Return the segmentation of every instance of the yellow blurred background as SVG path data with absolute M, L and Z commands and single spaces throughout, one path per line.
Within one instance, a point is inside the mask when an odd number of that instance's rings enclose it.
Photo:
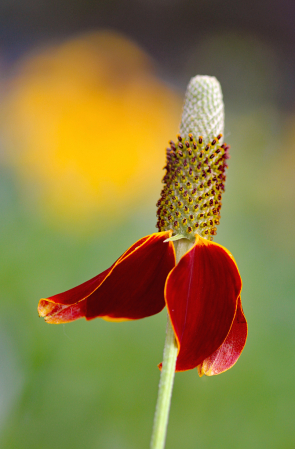
M 16 76 L 10 81 L 1 109 L 2 134 L 7 146 L 3 161 L 16 171 L 24 193 L 29 194 L 38 202 L 47 219 L 59 227 L 87 227 L 95 214 L 96 228 L 112 227 L 114 221 L 128 213 L 128 208 L 136 203 L 143 204 L 147 194 L 158 195 L 162 168 L 165 161 L 162 149 L 167 143 L 168 136 L 174 136 L 178 126 L 182 100 L 178 94 L 155 76 L 152 61 L 139 47 L 119 34 L 104 31 L 83 35 L 49 47 L 28 56 L 19 63 Z

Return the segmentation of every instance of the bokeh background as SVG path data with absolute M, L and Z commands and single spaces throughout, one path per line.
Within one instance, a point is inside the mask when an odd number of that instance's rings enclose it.
M 243 279 L 243 306 L 249 325 L 249 339 L 238 364 L 227 373 L 211 378 L 199 378 L 196 370 L 176 374 L 166 449 L 186 448 L 289 449 L 295 448 L 294 329 L 295 304 L 294 300 L 295 142 L 295 8 L 292 0 L 236 1 L 143 0 L 81 1 L 0 0 L 0 227 L 0 447 L 4 449 L 72 448 L 135 449 L 148 447 L 152 426 L 165 331 L 166 313 L 138 322 L 111 323 L 101 320 L 79 321 L 66 325 L 46 325 L 36 312 L 38 300 L 77 285 L 108 267 L 137 239 L 155 231 L 155 206 L 160 190 L 165 147 L 178 131 L 184 92 L 189 79 L 196 74 L 215 75 L 222 84 L 226 111 L 226 140 L 232 147 L 221 221 L 216 239 L 234 254 Z

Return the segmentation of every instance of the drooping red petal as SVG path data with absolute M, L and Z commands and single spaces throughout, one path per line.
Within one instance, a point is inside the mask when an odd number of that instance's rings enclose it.
M 110 272 L 116 263 L 117 263 L 126 256 L 148 240 L 149 236 L 146 236 L 141 239 L 132 245 L 111 267 L 89 280 L 71 289 L 59 294 L 49 297 L 48 301 L 58 304 L 62 304 L 67 305 L 74 304 L 83 299 L 88 297 L 95 290 L 96 290 Z
M 142 318 L 152 315 L 161 311 L 165 305 L 164 294 L 164 286 L 168 274 L 175 265 L 175 254 L 172 242 L 163 242 L 171 235 L 171 231 L 166 231 L 148 236 L 141 239 L 134 244 L 107 270 L 88 281 L 70 290 L 46 299 L 41 299 L 38 307 L 39 315 L 44 317 L 48 323 L 55 323 L 68 322 L 83 317 L 90 319 L 97 317 L 102 317 L 106 319 L 117 321 Z
M 165 307 L 164 292 L 164 288 L 167 276 L 171 270 L 175 265 L 175 256 L 173 244 L 170 242 L 163 243 L 170 235 L 172 231 L 152 234 L 148 240 L 122 260 L 113 267 L 111 275 L 107 277 L 102 285 L 88 298 L 86 318 L 90 319 L 100 316 L 106 317 L 111 320 L 124 319 L 140 319 L 160 312 Z
M 198 370 L 200 377 L 204 374 L 210 376 L 219 374 L 231 368 L 237 361 L 242 352 L 246 342 L 247 336 L 247 322 L 242 308 L 241 299 L 239 298 L 236 314 L 230 331 L 225 340 L 219 348 L 198 366 Z
M 237 304 L 241 289 L 241 279 L 235 262 L 232 255 L 222 246 L 204 239 L 198 236 L 194 245 L 181 259 L 177 265 L 168 276 L 165 288 L 165 297 L 168 310 L 178 344 L 178 353 L 176 371 L 188 370 L 196 367 L 219 348 L 224 341 L 231 327 L 236 312 Z
M 91 279 L 73 288 L 64 292 L 39 301 L 38 310 L 39 316 L 44 317 L 47 322 L 53 324 L 58 324 L 62 322 L 69 322 L 85 316 L 86 314 L 86 298 L 96 289 L 97 289 L 111 271 L 115 264 L 132 252 L 136 248 L 146 242 L 149 236 L 146 236 L 135 243 L 109 268 Z

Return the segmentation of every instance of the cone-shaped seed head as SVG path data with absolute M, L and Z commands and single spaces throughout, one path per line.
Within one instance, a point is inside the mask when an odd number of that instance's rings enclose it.
M 227 166 L 226 162 L 229 157 L 227 144 L 222 144 L 222 136 L 224 121 L 224 109 L 220 84 L 214 77 L 202 76 L 197 76 L 190 81 L 186 94 L 180 130 L 176 143 L 170 140 L 170 146 L 167 150 L 166 173 L 163 179 L 164 187 L 161 193 L 161 197 L 157 204 L 158 208 L 157 214 L 158 218 L 157 226 L 160 231 L 172 229 L 174 234 L 182 234 L 188 238 L 193 238 L 197 234 L 212 240 L 216 232 L 216 227 L 219 223 L 222 195 L 226 178 L 225 173 Z
M 180 127 L 180 134 L 187 139 L 189 133 L 191 133 L 195 136 L 202 136 L 205 142 L 211 141 L 216 136 L 224 133 L 224 108 L 222 92 L 220 84 L 215 77 L 197 75 L 191 79 L 187 88 Z

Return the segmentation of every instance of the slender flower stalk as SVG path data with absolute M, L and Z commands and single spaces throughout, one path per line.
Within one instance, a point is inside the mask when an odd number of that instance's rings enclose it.
M 192 136 L 202 137 L 206 143 L 211 141 L 219 135 L 221 141 L 224 125 L 224 108 L 221 89 L 219 83 L 214 77 L 202 76 L 197 76 L 190 81 L 186 93 L 180 129 L 180 136 L 187 141 L 192 141 Z M 166 437 L 174 379 L 178 348 L 170 318 L 168 313 L 167 321 L 166 336 L 165 341 L 161 375 L 160 379 L 156 409 L 154 419 L 154 424 L 150 449 L 164 449 Z M 159 220 L 158 224 L 159 229 L 167 227 L 178 233 L 179 240 L 174 241 L 177 265 L 186 252 L 190 250 L 193 245 L 193 241 L 183 237 L 192 237 L 188 234 L 194 233 L 192 227 L 187 228 L 187 218 L 185 224 L 176 219 L 180 213 L 176 211 L 175 217 L 170 218 L 174 210 L 168 219 L 174 224 L 163 223 L 163 216 L 161 217 L 162 210 L 160 208 Z M 202 234 L 206 238 L 212 238 L 206 226 L 207 234 Z M 168 181 L 164 176 L 164 182 Z
M 167 317 L 166 336 L 164 348 L 162 367 L 158 393 L 158 397 L 154 419 L 154 424 L 150 449 L 163 449 L 165 444 L 171 400 L 175 373 L 175 368 L 177 356 L 178 348 L 174 332 L 169 315 Z M 184 254 L 192 247 L 193 243 L 187 239 L 182 239 L 174 242 L 176 257 L 176 263 L 178 263 Z
M 165 341 L 162 366 L 156 409 L 154 419 L 154 424 L 150 449 L 164 449 L 165 444 L 171 400 L 172 393 L 175 373 L 175 368 L 178 349 L 174 333 L 169 316 L 167 316 L 166 338 Z

